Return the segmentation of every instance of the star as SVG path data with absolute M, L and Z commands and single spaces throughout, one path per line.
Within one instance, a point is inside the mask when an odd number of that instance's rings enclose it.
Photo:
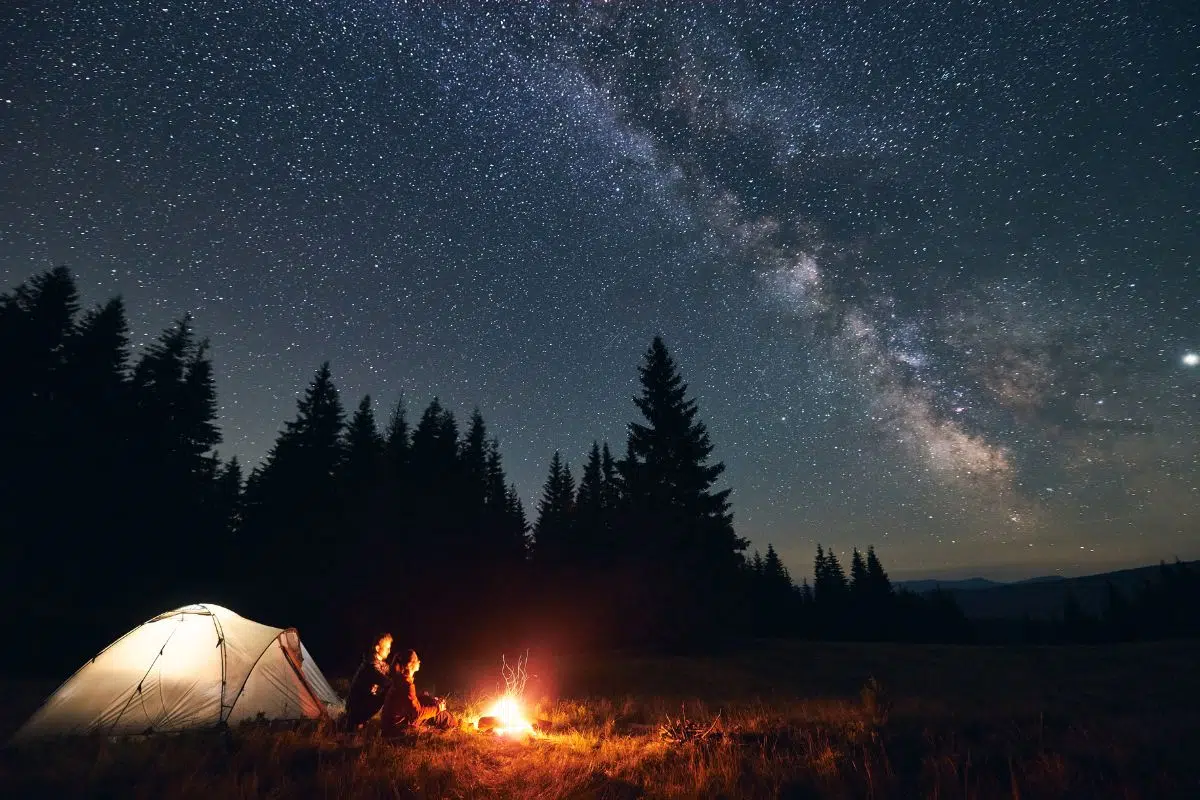
M 1122 4 L 1062 0 L 1052 25 L 1032 25 L 1007 2 L 941 14 L 933 4 L 881 4 L 869 14 L 835 13 L 819 3 L 241 3 L 211 15 L 207 3 L 59 3 L 0 26 L 0 294 L 51 265 L 65 264 L 79 279 L 82 307 L 122 295 L 135 352 L 185 312 L 211 345 L 223 438 L 217 454 L 252 469 L 270 448 L 316 368 L 327 359 L 348 408 L 368 393 L 383 417 L 402 399 L 412 423 L 435 395 L 465 423 L 475 405 L 500 439 L 505 468 L 527 509 L 534 509 L 555 450 L 578 472 L 595 438 L 620 454 L 636 410 L 629 394 L 643 350 L 660 333 L 676 358 L 724 470 L 739 533 L 761 551 L 772 541 L 799 579 L 809 571 L 815 536 L 840 552 L 875 544 L 894 575 L 959 567 L 972 575 L 1013 562 L 1001 539 L 1037 544 L 1025 566 L 1032 575 L 1070 566 L 1058 553 L 1120 550 L 1130 567 L 1174 557 L 1200 512 L 1200 463 L 1181 445 L 1200 422 L 1198 407 L 1179 402 L 1180 370 L 1200 368 L 1194 325 L 1200 226 L 1194 225 L 1194 95 L 1192 31 L 1166 13 L 1130 19 Z

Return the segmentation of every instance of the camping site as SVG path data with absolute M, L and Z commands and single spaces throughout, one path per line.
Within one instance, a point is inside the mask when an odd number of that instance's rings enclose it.
M 5 641 L 0 788 L 13 797 L 964 797 L 1189 797 L 1199 788 L 1196 619 L 1200 569 L 1191 561 L 1086 578 L 909 586 L 889 575 L 882 548 L 816 546 L 810 576 L 797 583 L 773 544 L 760 551 L 734 532 L 730 500 L 709 457 L 712 445 L 665 342 L 654 338 L 638 371 L 641 391 L 624 458 L 615 459 L 608 444 L 594 443 L 576 482 L 568 461 L 554 454 L 531 525 L 479 412 L 460 433 L 453 413 L 435 399 L 411 426 L 401 406 L 380 432 L 366 398 L 346 423 L 328 364 L 317 370 L 265 462 L 243 479 L 237 462 L 209 455 L 214 436 L 210 358 L 184 320 L 168 328 L 128 369 L 88 348 L 63 350 L 59 393 L 4 390 L 14 418 L 41 421 L 7 430 L 30 457 L 16 467 L 0 458 L 10 517 L 30 531 L 80 531 L 78 536 L 5 537 Z M 71 273 L 55 269 L 4 297 L 0 320 L 17 332 L 75 289 Z M 80 319 L 59 315 L 70 336 L 89 337 L 112 308 Z M 34 381 L 38 338 L 22 335 Z
M 1200 800 L 1200 1 L 428 0 L 0 0 L 0 800 L 383 800 L 871 800 Z

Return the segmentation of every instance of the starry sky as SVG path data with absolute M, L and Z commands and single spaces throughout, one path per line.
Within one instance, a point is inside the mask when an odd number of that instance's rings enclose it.
M 370 392 L 383 419 L 402 396 L 412 419 L 436 395 L 463 420 L 476 405 L 500 440 L 509 474 L 531 508 L 556 448 L 578 468 L 594 438 L 622 449 L 641 357 L 654 334 L 663 335 L 697 398 L 731 488 L 737 529 L 761 550 L 772 541 L 796 577 L 807 575 L 818 541 L 840 553 L 873 543 L 895 577 L 1079 574 L 1200 554 L 1200 180 L 1200 13 L 1194 3 L 996 2 L 795 3 L 717 2 L 501 2 L 93 0 L 4 4 L 0 12 L 0 286 L 6 291 L 41 269 L 69 265 L 89 303 L 123 294 L 138 347 L 186 311 L 213 346 L 225 440 L 220 451 L 254 465 L 264 454 L 318 365 L 328 358 L 348 408 Z

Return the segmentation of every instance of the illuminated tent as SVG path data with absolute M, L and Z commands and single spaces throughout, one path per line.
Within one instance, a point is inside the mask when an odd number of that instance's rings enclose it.
M 344 706 L 293 629 L 274 628 L 252 621 L 216 604 L 194 604 L 163 613 L 119 638 L 72 675 L 14 735 L 13 743 L 44 737 L 85 734 L 128 735 L 214 727 L 262 718 L 269 720 L 311 719 L 340 714 Z

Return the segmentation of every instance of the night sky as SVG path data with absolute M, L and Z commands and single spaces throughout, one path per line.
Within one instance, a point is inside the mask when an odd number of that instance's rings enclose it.
M 1200 79 L 1200 14 L 1195 3 L 998 2 L 768 3 L 436 2 L 88 0 L 76 3 L 4 3 L 0 13 L 0 290 L 59 263 L 72 268 L 89 303 L 124 294 L 138 347 L 186 311 L 213 346 L 227 456 L 258 462 L 320 363 L 328 358 L 348 409 L 370 392 L 384 421 L 401 395 L 413 420 L 436 394 L 463 422 L 476 404 L 501 442 L 506 466 L 531 510 L 555 448 L 578 468 L 594 438 L 624 452 L 625 425 L 635 418 L 636 367 L 654 334 L 663 335 L 698 400 L 733 494 L 736 527 L 760 549 L 773 542 L 797 578 L 807 574 L 818 541 L 840 552 L 874 543 L 893 576 L 1075 574 L 1200 555 Z

